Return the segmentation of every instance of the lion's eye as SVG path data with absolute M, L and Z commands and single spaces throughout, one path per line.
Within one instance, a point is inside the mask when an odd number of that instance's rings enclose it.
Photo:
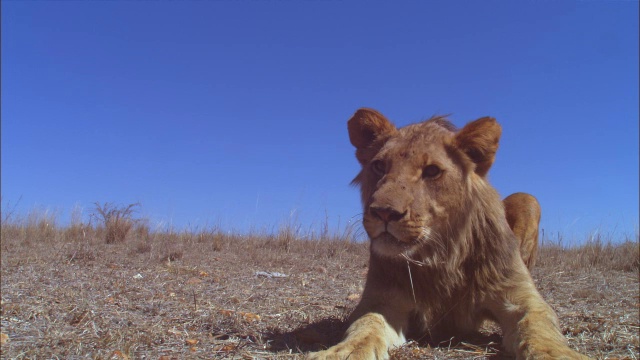
M 380 176 L 385 174 L 386 172 L 386 167 L 383 161 L 379 160 L 376 160 L 371 163 L 371 168 L 372 170 L 375 174 Z
M 441 175 L 442 171 L 438 166 L 434 165 L 427 165 L 423 170 L 422 174 L 423 178 L 427 178 L 432 179 L 436 178 Z

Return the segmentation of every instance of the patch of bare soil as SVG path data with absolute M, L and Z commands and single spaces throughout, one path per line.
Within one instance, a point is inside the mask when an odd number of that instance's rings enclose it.
M 227 236 L 220 234 L 153 234 L 108 244 L 95 232 L 72 237 L 60 230 L 44 239 L 24 237 L 24 233 L 3 229 L 1 248 L 1 359 L 41 358 L 150 359 L 223 358 L 302 358 L 305 351 L 317 350 L 338 342 L 344 329 L 343 320 L 358 302 L 367 268 L 368 245 L 335 240 L 305 241 L 275 236 Z M 619 264 L 617 257 L 601 262 L 602 257 L 621 247 L 589 257 L 579 252 L 557 248 L 542 248 L 533 276 L 542 294 L 559 315 L 563 330 L 573 348 L 598 359 L 637 359 L 639 351 L 639 280 L 637 262 L 637 243 L 630 243 L 620 253 L 631 254 L 631 265 Z M 431 344 L 411 342 L 391 353 L 397 359 L 431 358 L 436 359 L 502 358 L 499 328 L 488 323 L 478 338 Z

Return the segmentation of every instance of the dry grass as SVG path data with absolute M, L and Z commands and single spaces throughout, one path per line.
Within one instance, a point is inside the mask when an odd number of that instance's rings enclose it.
M 40 212 L 25 219 L 5 219 L 1 228 L 1 271 L 2 301 L 1 305 L 2 359 L 41 358 L 154 359 L 209 358 L 302 358 L 302 352 L 321 348 L 339 340 L 344 327 L 342 320 L 357 303 L 367 269 L 368 246 L 350 241 L 352 229 L 337 237 L 324 231 L 303 241 L 298 226 L 285 226 L 276 234 L 239 235 L 226 233 L 214 228 L 180 232 L 150 232 L 147 225 L 135 222 L 120 241 L 106 241 L 106 227 L 74 221 L 66 228 L 57 227 L 53 214 Z M 640 350 L 639 340 L 638 238 L 616 245 L 597 239 L 578 249 L 546 244 L 541 250 L 533 275 L 539 289 L 560 317 L 564 332 L 574 348 L 600 359 L 636 359 Z M 490 324 L 477 338 L 434 345 L 410 343 L 392 353 L 396 359 L 422 358 L 502 358 L 499 330 Z

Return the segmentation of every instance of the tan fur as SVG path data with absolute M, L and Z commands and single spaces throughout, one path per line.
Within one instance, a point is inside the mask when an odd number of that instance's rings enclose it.
M 538 231 L 541 215 L 541 208 L 536 198 L 529 194 L 519 192 L 512 194 L 503 200 L 507 222 L 519 241 L 520 243 L 520 254 L 526 266 L 531 270 L 535 264 L 538 247 Z
M 486 175 L 494 160 L 501 131 L 495 119 L 486 117 L 472 122 L 458 132 L 446 119 L 439 117 L 398 129 L 376 110 L 359 109 L 348 123 L 349 135 L 362 169 L 353 182 L 360 186 L 363 209 L 363 225 L 371 240 L 369 269 L 361 301 L 349 318 L 351 324 L 343 341 L 329 349 L 308 355 L 313 359 L 368 359 L 387 358 L 389 348 L 402 344 L 408 331 L 416 332 L 419 337 L 426 335 L 435 341 L 474 332 L 486 318 L 497 321 L 503 329 L 505 349 L 520 359 L 574 359 L 587 358 L 570 349 L 560 331 L 556 315 L 538 293 L 520 253 L 519 245 L 534 237 L 517 225 L 512 232 L 507 221 L 505 207 L 517 217 L 527 201 L 502 204 L 497 193 L 486 180 Z

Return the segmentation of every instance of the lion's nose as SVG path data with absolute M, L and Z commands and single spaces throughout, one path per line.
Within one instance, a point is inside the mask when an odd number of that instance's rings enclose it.
M 382 220 L 387 223 L 391 221 L 397 221 L 401 219 L 406 215 L 406 210 L 405 212 L 401 212 L 391 207 L 385 207 L 371 206 L 370 211 L 376 216 Z

